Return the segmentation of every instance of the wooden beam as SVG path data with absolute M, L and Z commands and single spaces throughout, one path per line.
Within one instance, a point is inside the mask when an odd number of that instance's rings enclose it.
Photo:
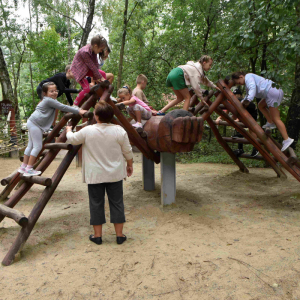
M 276 162 L 269 154 L 266 150 L 262 148 L 260 144 L 258 143 L 256 138 L 243 128 L 238 125 L 229 115 L 222 110 L 218 108 L 214 111 L 218 114 L 240 133 L 247 139 L 251 142 L 253 146 L 257 149 L 270 165 L 274 170 L 277 174 L 278 177 L 285 177 L 286 179 L 286 176 L 281 169 L 276 163 Z M 207 103 L 208 105 L 212 105 L 212 104 L 208 99 Z M 228 101 L 227 102 L 226 100 L 225 105 L 227 105 Z
M 19 177 L 21 178 L 21 179 L 27 182 L 33 183 L 45 186 L 51 186 L 52 184 L 52 179 L 50 178 L 38 176 L 32 176 L 28 177 L 23 175 Z
M 8 185 L 18 172 L 16 169 L 14 172 L 13 172 L 9 175 L 1 180 L 1 185 L 4 186 Z
M 46 149 L 56 149 L 67 150 L 71 150 L 73 147 L 73 145 L 65 143 L 48 143 L 50 144 L 45 144 L 44 147 Z
M 240 102 L 225 83 L 223 80 L 219 80 L 217 84 L 219 88 L 222 88 L 222 91 L 230 101 L 234 107 L 235 107 L 239 114 L 242 122 L 257 135 L 257 136 L 266 147 L 274 156 L 288 172 L 290 172 L 300 183 L 300 170 L 293 166 L 292 168 L 287 162 L 287 158 L 274 143 L 265 133 L 263 130 L 252 117 L 249 113 L 242 105 Z
M 262 156 L 256 155 L 258 156 L 253 157 L 249 154 L 244 154 L 246 153 L 242 154 L 238 157 L 242 158 L 251 159 L 258 160 L 262 160 L 266 161 L 265 160 Z
M 214 121 L 214 124 L 220 126 L 218 125 L 223 126 L 228 126 L 232 127 L 233 126 L 228 123 L 229 122 L 224 121 L 220 121 L 217 123 L 214 119 L 213 123 Z M 243 128 L 248 128 L 241 122 L 236 122 L 239 126 Z
M 0 204 L 0 214 L 11 219 L 12 219 L 21 226 L 24 227 L 28 224 L 28 218 L 22 213 L 17 210 L 10 208 L 2 204 Z
M 208 120 L 207 121 L 212 130 L 215 135 L 217 140 L 224 149 L 233 160 L 238 166 L 239 167 L 241 172 L 248 173 L 249 173 L 249 171 L 246 166 L 242 163 L 234 153 L 232 150 L 223 139 L 219 132 L 217 128 L 210 117 L 206 119 Z

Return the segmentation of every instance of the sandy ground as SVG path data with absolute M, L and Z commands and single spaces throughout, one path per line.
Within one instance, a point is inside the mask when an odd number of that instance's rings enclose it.
M 177 192 L 176 205 L 162 207 L 160 203 L 160 169 L 156 165 L 156 190 L 152 192 L 143 191 L 142 184 L 140 156 L 136 156 L 134 168 L 134 174 L 124 185 L 125 206 L 127 220 L 124 231 L 129 240 L 122 245 L 116 245 L 113 225 L 109 223 L 104 227 L 103 245 L 98 246 L 87 240 L 90 233 L 87 188 L 81 181 L 81 172 L 73 162 L 35 227 L 20 256 L 14 264 L 8 267 L 0 266 L 0 299 L 180 299 L 300 299 L 300 248 L 299 244 L 300 184 L 290 176 L 284 181 L 277 179 L 272 169 L 250 169 L 250 174 L 241 174 L 234 165 L 201 164 L 177 165 Z M 0 225 L 0 260 L 2 260 L 19 231 L 19 227 L 11 220 L 5 219 Z M 35 185 L 16 207 L 27 215 L 35 204 L 43 188 Z M 2 178 L 9 174 L 20 162 L 10 159 L 0 159 L 0 173 Z M 57 158 L 44 175 L 52 176 L 60 162 Z M 109 221 L 109 210 L 106 217 Z

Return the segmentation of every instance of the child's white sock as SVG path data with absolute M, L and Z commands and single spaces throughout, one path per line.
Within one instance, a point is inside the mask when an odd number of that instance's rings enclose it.
M 22 166 L 20 167 L 25 169 L 27 166 L 27 164 L 23 163 L 20 165 Z
M 31 165 L 27 165 L 26 170 L 28 170 L 34 167 Z

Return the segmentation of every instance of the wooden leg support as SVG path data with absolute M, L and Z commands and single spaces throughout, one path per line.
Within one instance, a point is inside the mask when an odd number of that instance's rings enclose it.
M 27 240 L 33 229 L 37 221 L 54 192 L 65 173 L 72 161 L 75 156 L 81 145 L 77 145 L 79 146 L 74 146 L 73 150 L 68 153 L 62 161 L 60 165 L 52 178 L 52 184 L 50 187 L 46 187 L 30 214 L 28 218 L 28 225 L 22 228 L 18 236 L 3 260 L 2 263 L 5 267 L 13 263 L 16 254 L 20 251 Z
M 207 121 L 212 130 L 215 135 L 217 140 L 224 149 L 233 160 L 238 166 L 239 167 L 241 172 L 248 173 L 249 173 L 249 171 L 245 165 L 241 162 L 228 145 L 223 139 L 216 126 L 211 118 L 208 118 Z

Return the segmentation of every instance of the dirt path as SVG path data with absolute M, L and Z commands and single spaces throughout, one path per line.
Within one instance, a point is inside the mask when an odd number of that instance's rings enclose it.
M 241 174 L 234 165 L 199 164 L 183 165 L 177 163 L 177 194 L 176 205 L 162 208 L 160 204 L 160 166 L 156 166 L 156 190 L 152 192 L 142 191 L 141 162 L 135 162 L 134 174 L 124 185 L 126 216 L 125 232 L 129 240 L 122 245 L 116 245 L 113 225 L 108 222 L 104 229 L 103 245 L 98 246 L 89 242 L 88 237 L 90 233 L 87 188 L 81 181 L 81 173 L 73 162 L 41 217 L 23 250 L 20 260 L 8 267 L 0 266 L 0 299 L 182 299 L 300 299 L 300 248 L 299 244 L 300 206 L 300 183 L 290 176 L 284 181 L 277 179 L 272 169 L 250 169 L 250 174 Z M 6 219 L 0 225 L 0 262 L 7 252 L 19 229 L 12 220 Z M 28 215 L 43 188 L 34 186 L 16 208 Z M 16 160 L 0 159 L 0 178 L 5 177 L 19 164 Z M 52 175 L 59 163 L 58 158 L 44 174 Z

